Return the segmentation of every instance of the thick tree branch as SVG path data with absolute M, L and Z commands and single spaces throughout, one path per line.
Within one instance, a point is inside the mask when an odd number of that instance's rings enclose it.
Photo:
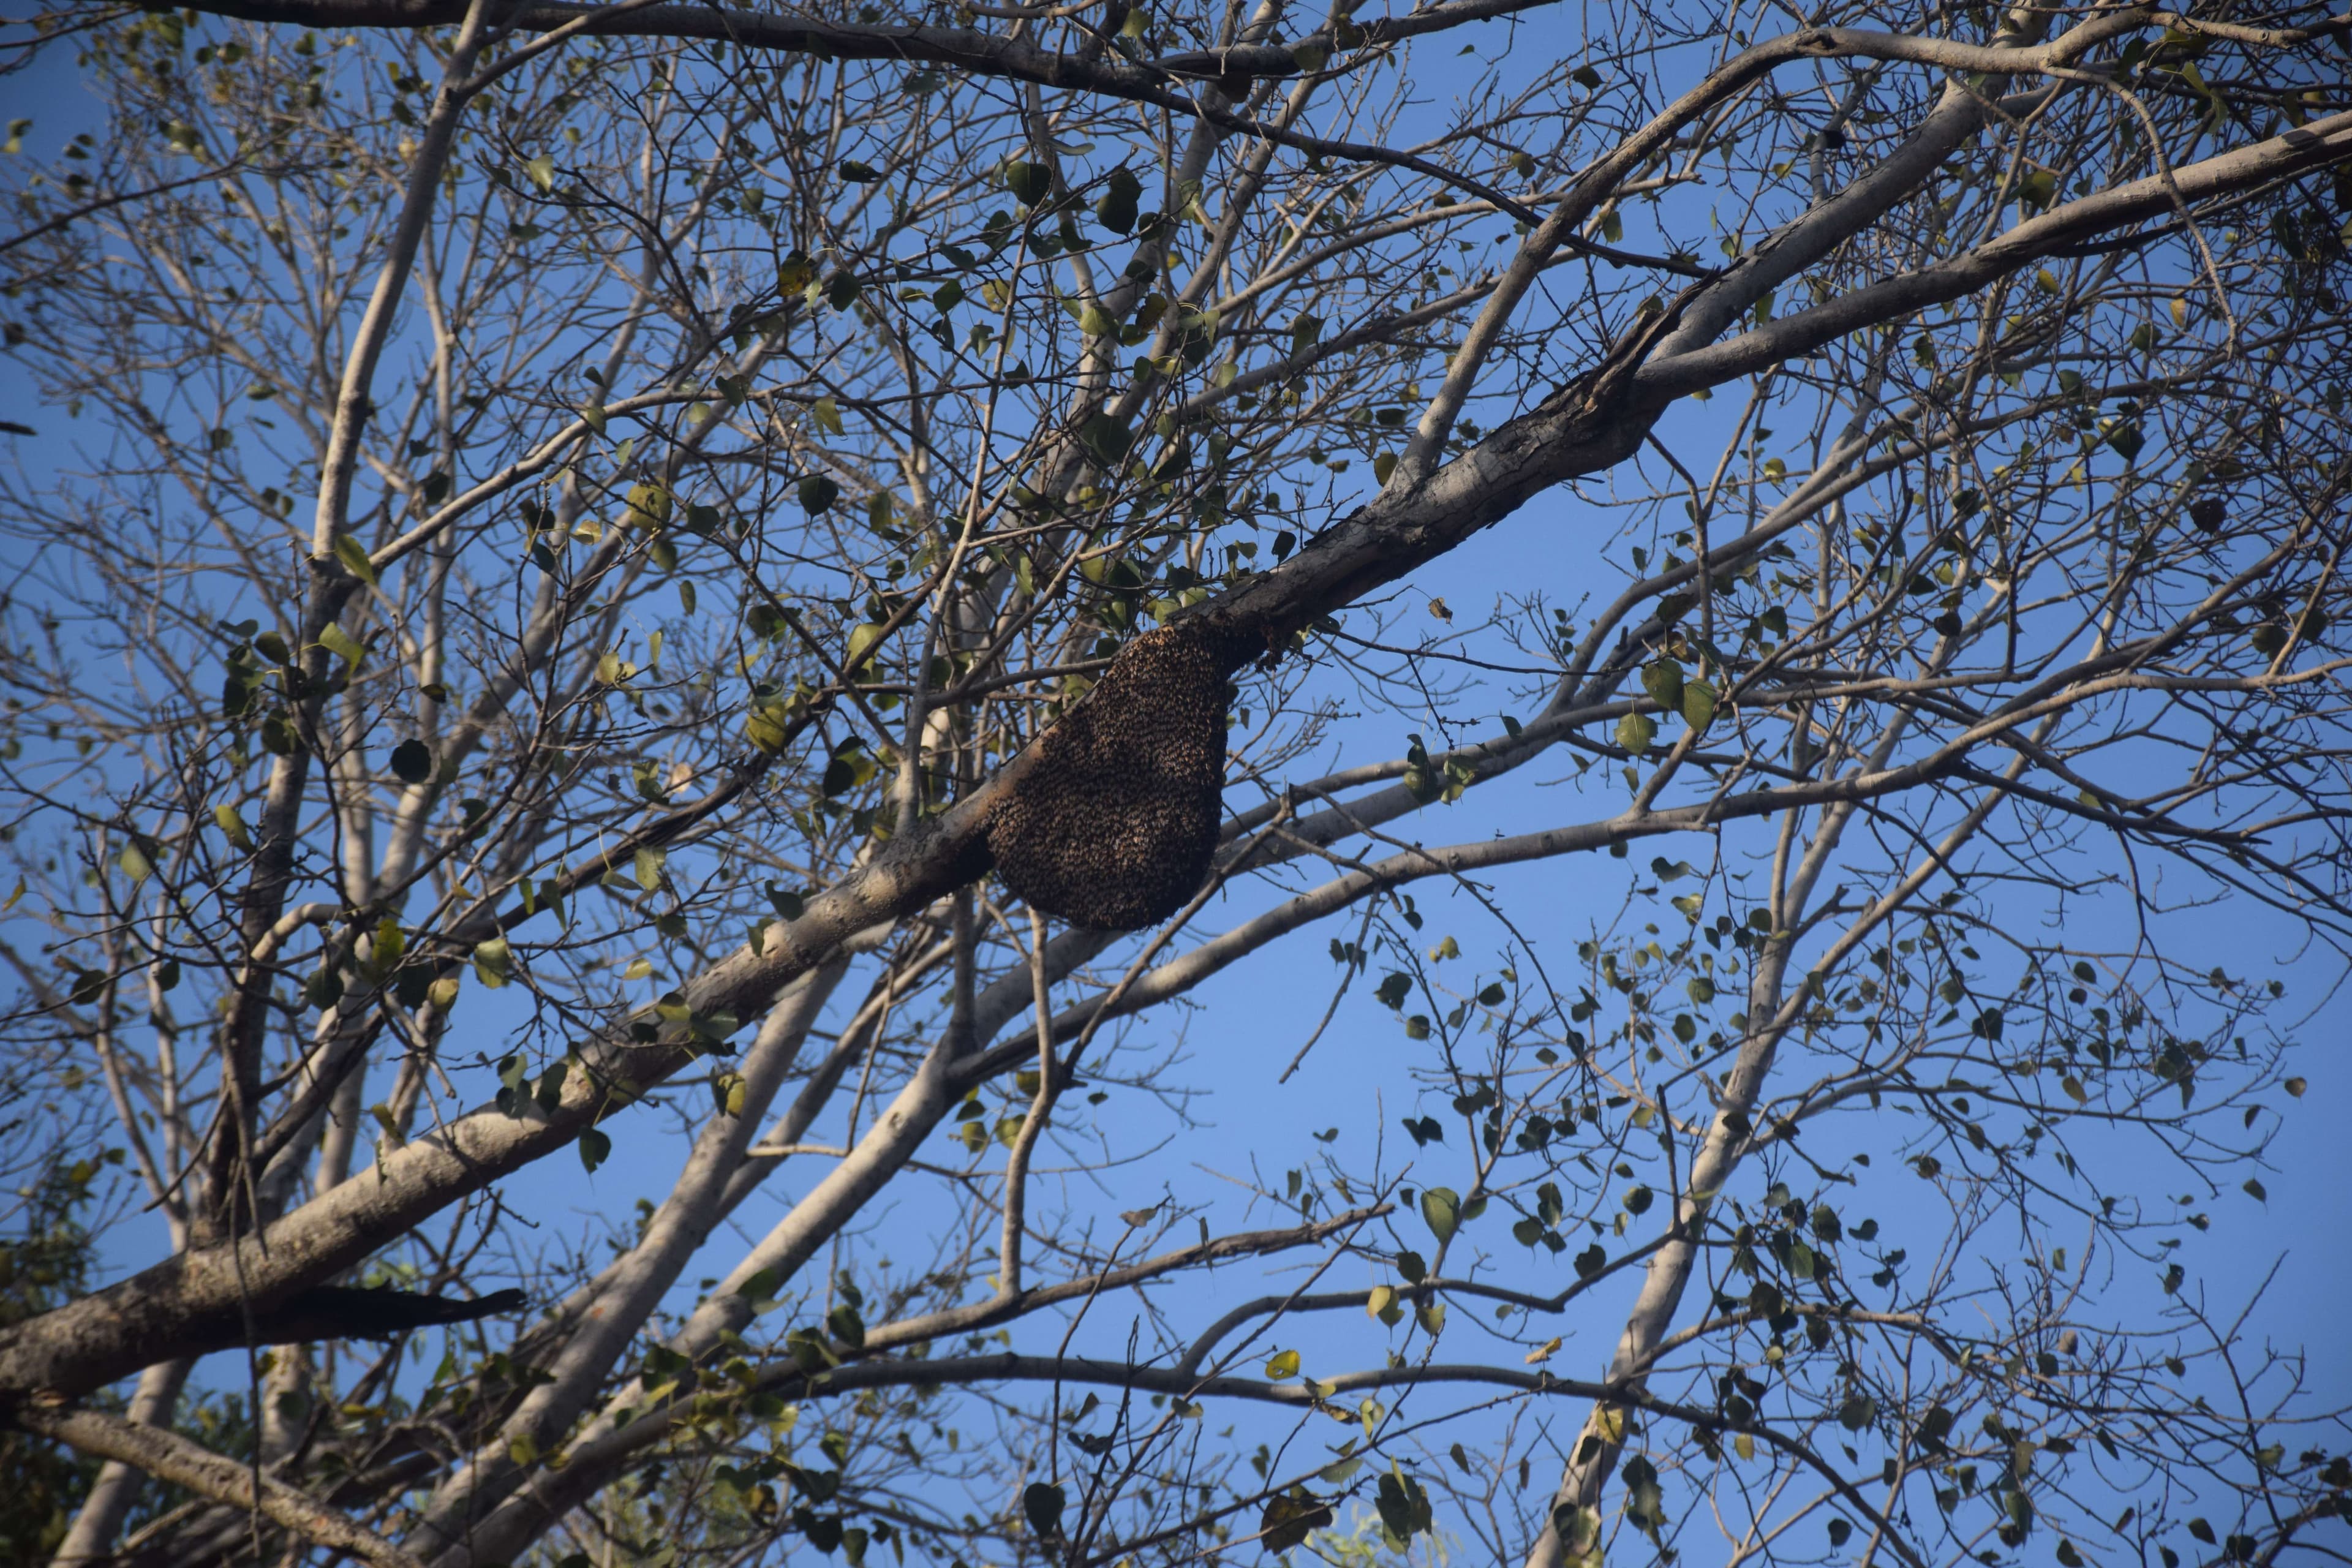
M 1788 315 L 1722 343 L 1693 349 L 1648 363 L 1633 379 L 1645 396 L 1671 398 L 1724 383 L 1807 354 L 1876 323 L 1904 320 L 1924 308 L 1963 297 L 2068 247 L 2172 213 L 2176 200 L 2208 202 L 2235 197 L 2296 175 L 2352 159 L 2352 111 L 2337 114 L 2179 169 L 2170 184 L 2158 174 L 2077 199 L 2011 228 L 1990 242 L 1937 266 L 1875 282 L 1820 305 Z
M 254 1475 L 248 1467 L 204 1448 L 163 1428 L 140 1425 L 95 1410 L 61 1410 L 37 1404 L 20 1406 L 9 1415 L 14 1425 L 88 1453 L 131 1465 L 155 1478 L 242 1510 L 257 1508 L 268 1519 L 318 1546 L 351 1554 L 383 1568 L 425 1568 L 420 1559 L 283 1483 L 263 1476 L 257 1505 Z

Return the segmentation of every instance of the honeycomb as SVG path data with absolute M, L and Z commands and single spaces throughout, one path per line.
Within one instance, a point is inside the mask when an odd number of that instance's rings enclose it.
M 1203 631 L 1181 623 L 1146 633 L 1129 643 L 1091 691 L 1043 734 L 1033 767 L 992 816 L 986 839 L 1000 879 L 1010 890 L 1036 909 L 1084 928 L 1123 931 L 1156 924 L 1181 908 L 1204 881 L 1218 841 L 1225 749 L 1229 662 Z

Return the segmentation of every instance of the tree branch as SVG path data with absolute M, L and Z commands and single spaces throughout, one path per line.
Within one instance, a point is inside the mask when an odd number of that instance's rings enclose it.
M 1962 297 L 2073 244 L 2173 212 L 2176 199 L 2204 202 L 2231 196 L 2352 158 L 2352 112 L 2342 112 L 2177 170 L 2170 182 L 2157 174 L 2070 202 L 2014 226 L 1984 246 L 1930 268 L 1878 281 L 1822 304 L 1776 320 L 1727 342 L 1654 360 L 1636 373 L 1633 380 L 1645 396 L 1671 399 L 1797 358 L 1871 325 L 1903 319 L 1927 307 Z
M 258 1509 L 268 1519 L 319 1546 L 353 1555 L 383 1568 L 425 1568 L 419 1558 L 284 1484 L 263 1476 L 257 1503 L 254 1475 L 247 1468 L 163 1428 L 140 1425 L 95 1410 L 61 1410 L 37 1404 L 16 1408 L 8 1418 L 17 1426 L 85 1452 L 133 1466 L 158 1479 L 238 1510 Z

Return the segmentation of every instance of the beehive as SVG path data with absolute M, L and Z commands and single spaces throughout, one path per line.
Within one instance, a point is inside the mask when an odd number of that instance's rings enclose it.
M 1226 734 L 1227 665 L 1200 631 L 1181 624 L 1145 634 L 1129 642 L 1094 689 L 1041 738 L 1034 767 L 992 816 L 987 842 L 1003 884 L 1034 908 L 1082 927 L 1125 931 L 1156 923 L 1178 910 L 1202 885 L 1218 840 Z

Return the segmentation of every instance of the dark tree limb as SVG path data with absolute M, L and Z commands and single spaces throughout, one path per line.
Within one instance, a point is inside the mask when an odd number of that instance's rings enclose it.
M 299 1292 L 274 1311 L 257 1317 L 257 1342 L 274 1344 L 350 1339 L 389 1339 L 419 1328 L 466 1322 L 525 1308 L 529 1300 L 522 1290 L 509 1288 L 471 1300 L 377 1289 L 316 1287 Z

